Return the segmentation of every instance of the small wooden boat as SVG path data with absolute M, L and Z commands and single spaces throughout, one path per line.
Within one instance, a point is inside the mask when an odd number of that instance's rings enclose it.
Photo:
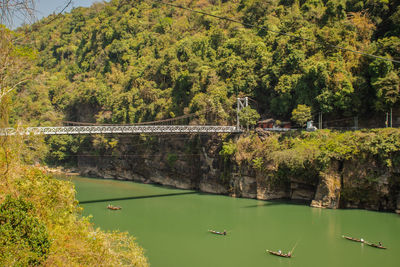
M 348 240 L 358 242 L 364 243 L 364 240 L 363 239 L 359 239 L 346 236 L 342 235 L 342 237 Z
M 291 254 L 290 252 L 286 254 L 284 253 L 272 251 L 267 249 L 266 251 L 271 254 L 277 256 L 288 258 L 291 258 Z
M 383 249 L 387 249 L 388 248 L 381 245 L 373 243 L 367 242 L 365 242 L 366 244 L 372 247 Z
M 122 208 L 117 206 L 108 205 L 107 208 L 111 210 L 119 210 Z
M 213 230 L 207 230 L 211 233 L 221 235 L 226 235 L 226 231 L 222 232 L 217 231 Z

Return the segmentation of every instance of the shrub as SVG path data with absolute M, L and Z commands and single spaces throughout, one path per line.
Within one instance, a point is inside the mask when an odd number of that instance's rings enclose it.
M 15 265 L 19 265 L 23 266 L 30 265 L 37 265 L 45 261 L 48 256 L 50 246 L 50 242 L 45 225 L 38 219 L 34 216 L 35 210 L 33 204 L 24 200 L 21 198 L 16 199 L 8 195 L 5 200 L 0 206 L 0 265 L 4 266 Z
M 167 158 L 168 165 L 171 167 L 173 167 L 175 163 L 178 159 L 178 155 L 174 153 L 168 153 Z

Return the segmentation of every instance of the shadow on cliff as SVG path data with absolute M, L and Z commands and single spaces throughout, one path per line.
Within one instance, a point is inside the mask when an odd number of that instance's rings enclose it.
M 192 192 L 194 191 L 190 192 L 175 193 L 165 194 L 152 195 L 138 196 L 126 197 L 118 198 L 100 199 L 96 200 L 92 200 L 82 201 L 78 203 L 80 204 L 99 203 L 104 202 L 108 202 L 125 200 L 142 199 L 149 198 L 153 198 L 166 197 L 183 195 L 198 194 L 198 192 Z

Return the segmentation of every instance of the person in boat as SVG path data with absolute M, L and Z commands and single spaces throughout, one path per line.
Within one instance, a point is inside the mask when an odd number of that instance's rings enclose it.
M 227 233 L 225 229 L 223 232 L 223 235 L 226 235 Z
M 290 250 L 287 254 L 288 257 L 291 257 L 291 253 Z
M 278 254 L 281 255 L 282 253 L 282 251 L 280 250 L 278 250 Z
M 362 238 L 359 240 L 363 243 L 364 243 L 364 239 Z
M 382 247 L 383 246 L 381 242 L 379 240 L 378 245 Z

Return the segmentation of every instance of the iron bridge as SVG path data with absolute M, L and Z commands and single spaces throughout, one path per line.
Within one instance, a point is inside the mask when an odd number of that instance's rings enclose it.
M 112 126 L 68 126 L 46 127 L 42 127 L 12 128 L 6 128 L 0 129 L 0 136 L 25 135 L 72 135 L 95 134 L 136 134 L 147 133 L 152 134 L 185 133 L 235 133 L 240 132 L 236 126 L 221 126 L 199 125 L 148 125 Z

